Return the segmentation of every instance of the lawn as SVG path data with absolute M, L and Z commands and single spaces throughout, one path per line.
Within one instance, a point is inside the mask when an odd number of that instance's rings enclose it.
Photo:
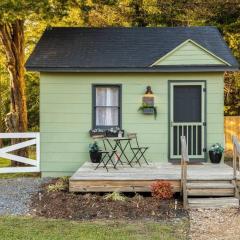
M 90 221 L 81 222 L 64 220 L 60 220 L 26 217 L 0 217 L 0 240 L 73 240 L 77 239 L 92 240 L 155 240 L 176 240 L 174 239 L 182 240 L 187 239 L 186 234 L 187 236 L 188 223 L 183 221 L 176 223 L 141 222 L 121 222 L 97 221 L 88 222 Z
M 10 178 L 23 177 L 35 177 L 39 176 L 39 173 L 18 173 L 2 174 L 0 172 L 0 179 Z M 5 167 L 10 167 L 11 165 L 11 161 L 3 158 L 0 158 L 0 168 Z

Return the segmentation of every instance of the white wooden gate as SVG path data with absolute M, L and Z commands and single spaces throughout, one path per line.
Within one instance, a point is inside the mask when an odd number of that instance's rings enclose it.
M 0 168 L 0 173 L 9 173 L 30 172 L 40 172 L 40 133 L 36 132 L 33 132 L 29 133 L 0 133 L 0 139 L 25 139 L 23 140 L 25 141 L 16 144 L 0 148 L 0 158 L 3 158 L 22 163 L 26 164 L 31 166 L 8 167 L 6 167 Z M 36 159 L 34 159 L 18 156 L 8 152 L 10 152 L 21 149 L 27 147 L 32 146 L 36 144 Z M 31 139 L 29 140 L 25 140 L 26 139 Z

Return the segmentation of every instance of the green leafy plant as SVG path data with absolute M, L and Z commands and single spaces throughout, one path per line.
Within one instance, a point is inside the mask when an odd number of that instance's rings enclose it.
M 171 182 L 165 181 L 155 181 L 151 186 L 151 190 L 152 196 L 158 199 L 159 199 L 163 200 L 170 199 L 173 197 L 172 187 L 170 183 Z
M 145 103 L 143 103 L 142 106 L 139 107 L 138 111 L 142 111 L 143 113 L 144 109 L 153 109 L 154 117 L 156 120 L 157 116 L 157 107 L 148 105 Z
M 51 184 L 47 186 L 47 191 L 50 192 L 57 192 L 69 190 L 68 189 L 69 184 L 68 186 L 69 178 L 67 177 L 63 177 L 59 178 L 54 184 Z
M 105 201 L 106 200 L 113 201 L 126 201 L 126 197 L 122 194 L 118 192 L 111 192 L 113 193 L 109 193 L 104 196 Z
M 89 145 L 89 151 L 92 152 L 98 152 L 100 149 L 96 141 L 94 143 L 90 144 Z
M 224 148 L 220 145 L 222 144 L 217 143 L 215 144 L 214 144 L 211 146 L 209 150 L 216 153 L 221 154 L 224 152 Z

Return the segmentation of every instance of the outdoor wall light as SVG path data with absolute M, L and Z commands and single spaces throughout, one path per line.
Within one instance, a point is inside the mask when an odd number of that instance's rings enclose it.
M 157 109 L 154 105 L 154 95 L 152 91 L 151 86 L 147 86 L 145 93 L 142 98 L 142 105 L 138 110 L 138 111 L 142 111 L 143 114 L 152 115 L 154 115 L 156 120 L 157 114 Z

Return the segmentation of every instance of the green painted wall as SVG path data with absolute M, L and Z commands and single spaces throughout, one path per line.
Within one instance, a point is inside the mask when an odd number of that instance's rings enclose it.
M 224 63 L 206 51 L 191 42 L 187 42 L 181 46 L 177 49 L 161 60 L 160 60 L 155 64 L 158 65 L 199 65 L 203 64 L 214 65 L 225 65 Z
M 88 150 L 88 146 L 91 141 L 88 132 L 91 128 L 92 110 L 92 84 L 100 83 L 104 84 L 111 83 L 122 84 L 122 126 L 124 130 L 131 132 L 138 132 L 140 143 L 150 147 L 147 156 L 151 161 L 156 161 L 164 163 L 168 162 L 168 80 L 206 80 L 207 84 L 207 127 L 208 147 L 215 142 L 224 143 L 224 123 L 223 108 L 224 104 L 223 95 L 223 73 L 41 73 L 40 96 L 40 119 L 41 141 L 41 170 L 44 176 L 55 176 L 70 175 L 80 167 L 82 163 L 89 160 Z M 143 115 L 137 111 L 142 101 L 142 96 L 147 85 L 150 85 L 155 95 L 155 104 L 158 109 L 158 116 L 156 120 L 151 116 Z

